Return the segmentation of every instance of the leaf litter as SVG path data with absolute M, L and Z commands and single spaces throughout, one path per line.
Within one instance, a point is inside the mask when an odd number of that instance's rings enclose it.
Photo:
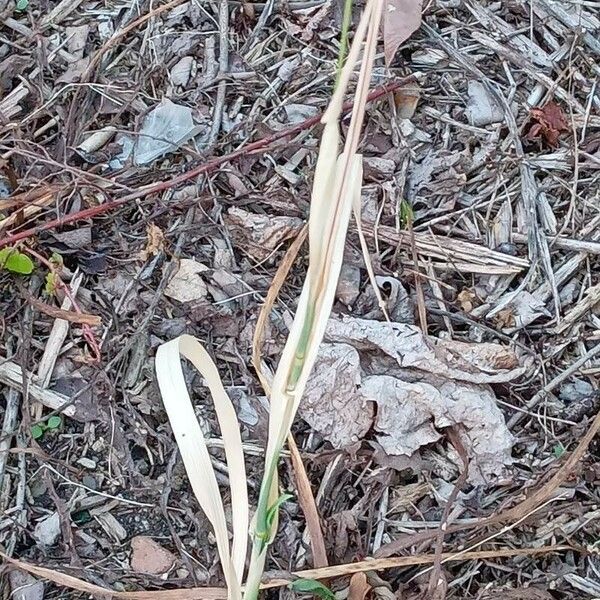
M 503 476 L 506 467 L 512 463 L 511 454 L 514 439 L 496 402 L 496 396 L 488 384 L 515 380 L 528 368 L 513 352 L 498 344 L 470 344 L 426 338 L 415 326 L 350 318 L 330 320 L 325 339 L 336 343 L 324 343 L 319 353 L 314 376 L 308 385 L 305 398 L 300 408 L 300 416 L 337 448 L 343 448 L 358 443 L 373 428 L 376 433 L 375 438 L 388 455 L 412 455 L 421 448 L 442 439 L 445 427 L 461 426 L 461 436 L 470 458 L 469 480 L 475 484 L 482 484 Z
M 242 433 L 251 485 L 257 481 L 267 418 L 255 372 L 247 366 L 252 331 L 274 272 L 306 220 L 319 128 L 302 124 L 305 117 L 318 120 L 333 87 L 341 11 L 336 2 L 230 3 L 228 31 L 219 21 L 219 3 L 143 4 L 118 10 L 85 1 L 59 3 L 51 18 L 32 0 L 22 13 L 7 6 L 1 37 L 0 228 L 3 236 L 77 217 L 80 229 L 59 227 L 26 240 L 18 252 L 62 253 L 67 284 L 83 276 L 77 299 L 85 313 L 101 315 L 102 364 L 91 364 L 79 324 L 69 322 L 61 345 L 51 333 L 57 320 L 26 302 L 10 273 L 0 272 L 3 390 L 1 403 L 0 511 L 9 517 L 0 530 L 0 541 L 8 553 L 62 575 L 67 570 L 109 588 L 147 594 L 223 584 L 209 527 L 199 514 L 160 403 L 151 365 L 158 345 L 185 332 L 206 341 L 247 422 Z M 417 26 L 412 12 L 396 32 L 388 25 L 371 86 L 399 84 L 395 91 L 370 103 L 361 145 L 370 180 L 363 190 L 363 221 L 371 258 L 392 322 L 411 326 L 420 308 L 414 281 L 423 285 L 429 348 L 408 346 L 408 356 L 423 351 L 424 359 L 405 367 L 390 343 L 352 335 L 325 343 L 327 385 L 340 387 L 336 417 L 316 395 L 311 407 L 322 432 L 302 418 L 293 427 L 331 561 L 353 562 L 394 546 L 399 559 L 473 547 L 525 550 L 557 540 L 571 548 L 528 557 L 493 556 L 441 564 L 449 599 L 540 593 L 572 600 L 599 589 L 595 553 L 579 553 L 598 538 L 597 460 L 593 451 L 581 456 L 555 494 L 506 522 L 506 528 L 463 529 L 533 497 L 572 454 L 598 407 L 597 309 L 587 295 L 596 288 L 600 220 L 596 219 L 598 144 L 597 58 L 600 23 L 590 3 L 567 4 L 555 1 L 484 3 L 443 0 L 425 4 L 421 27 L 392 51 L 405 26 Z M 124 137 L 132 149 L 152 111 L 171 102 L 203 130 L 140 167 L 126 161 L 109 170 Z M 336 319 L 384 320 L 361 259 L 355 226 L 350 224 L 346 283 L 333 310 Z M 273 371 L 293 316 L 305 272 L 305 249 L 301 249 L 267 324 L 263 362 Z M 291 499 L 282 506 L 281 535 L 270 567 L 311 568 L 311 541 L 299 501 Z M 202 379 L 183 369 L 220 484 L 228 485 L 219 429 Z M 147 534 L 178 559 L 162 579 L 131 570 L 129 540 Z M 476 452 L 471 416 L 475 392 L 492 424 L 500 409 L 514 438 L 498 440 L 499 458 Z M 416 597 L 415 566 L 380 571 L 385 583 L 374 587 L 370 597 Z M 178 301 L 163 293 L 184 259 L 206 265 L 192 300 Z M 527 369 L 514 379 L 510 357 L 485 361 L 472 357 L 470 347 L 491 342 L 509 349 Z M 45 547 L 32 537 L 36 524 L 68 505 L 57 543 Z M 30 425 L 65 404 L 62 428 L 30 444 Z M 417 440 L 389 425 L 401 400 L 419 419 Z M 32 297 L 60 307 L 63 298 L 47 298 L 34 284 L 44 271 L 33 257 L 33 276 L 17 276 Z M 454 433 L 481 467 L 467 473 L 476 486 L 461 486 L 462 462 L 453 440 Z M 55 370 L 37 382 L 39 358 L 55 352 Z M 412 205 L 415 238 L 402 228 L 403 199 Z M 220 166 L 179 184 L 177 178 L 217 159 Z M 281 485 L 293 490 L 295 478 L 285 455 Z M 156 191 L 121 205 L 112 201 L 150 187 Z M 47 596 L 71 597 L 72 593 L 47 581 Z M 435 540 L 448 506 L 448 526 L 441 542 Z M 267 142 L 275 130 L 285 136 L 276 143 Z M 363 388 L 386 403 L 357 394 Z M 349 424 L 343 401 L 356 414 Z M 222 45 L 228 66 L 218 67 Z M 482 427 L 484 451 L 491 431 Z M 207 130 L 218 130 L 208 147 Z

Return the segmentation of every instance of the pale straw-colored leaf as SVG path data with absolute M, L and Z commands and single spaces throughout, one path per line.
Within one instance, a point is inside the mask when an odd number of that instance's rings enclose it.
M 156 373 L 164 405 L 193 490 L 199 503 L 213 527 L 218 550 L 228 589 L 229 599 L 236 600 L 242 596 L 240 586 L 242 580 L 247 548 L 249 516 L 246 473 L 240 432 L 235 410 L 223 386 L 216 366 L 203 346 L 192 336 L 184 335 L 159 346 L 156 357 Z M 230 549 L 228 529 L 223 502 L 209 453 L 190 398 L 184 378 L 181 360 L 186 357 L 204 377 L 212 397 L 223 440 L 229 475 L 231 501 L 233 544 Z
M 337 89 L 323 118 L 325 124 L 313 191 L 309 224 L 310 261 L 307 275 L 294 321 L 273 382 L 272 391 L 267 463 L 277 455 L 297 410 L 305 386 L 316 358 L 329 316 L 341 267 L 346 234 L 351 210 L 362 185 L 362 157 L 356 153 L 360 136 L 376 47 L 377 35 L 384 0 L 372 0 L 367 6 L 359 24 Z M 334 150 L 339 144 L 338 123 L 345 91 L 360 53 L 362 41 L 367 35 L 355 97 L 354 107 L 343 152 L 336 160 Z

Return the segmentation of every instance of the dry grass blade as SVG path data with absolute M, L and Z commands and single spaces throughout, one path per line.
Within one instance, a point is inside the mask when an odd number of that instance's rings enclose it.
M 156 357 L 157 378 L 165 407 L 193 490 L 202 508 L 213 526 L 220 558 L 231 599 L 241 598 L 240 588 L 247 550 L 248 514 L 247 480 L 240 432 L 235 410 L 223 386 L 216 366 L 208 353 L 197 340 L 187 334 L 159 346 Z M 181 356 L 187 358 L 204 377 L 211 393 L 222 434 L 228 467 L 231 493 L 233 542 L 231 551 L 223 502 L 206 444 L 195 414 L 183 375 Z
M 353 204 L 360 191 L 362 183 L 362 158 L 357 152 L 376 48 L 377 36 L 384 0 L 372 0 L 367 5 L 359 22 L 346 64 L 342 70 L 337 87 L 322 120 L 324 126 L 314 178 L 309 223 L 309 268 L 299 301 L 297 311 L 273 381 L 270 402 L 269 434 L 265 462 L 265 470 L 255 520 L 253 550 L 244 597 L 250 600 L 257 598 L 260 581 L 266 558 L 266 550 L 272 539 L 277 526 L 277 464 L 285 439 L 289 432 L 321 343 L 330 313 L 342 263 L 347 229 Z M 344 95 L 361 51 L 363 55 L 355 97 L 354 107 L 343 152 L 338 156 L 340 143 L 339 120 L 342 112 Z M 366 36 L 366 42 L 363 50 L 362 43 Z
M 362 158 L 356 154 L 364 114 L 364 110 L 376 45 L 377 29 L 380 23 L 382 0 L 374 0 L 368 4 L 357 28 L 355 38 L 337 88 L 323 119 L 325 125 L 314 179 L 309 226 L 310 260 L 306 281 L 300 298 L 297 312 L 273 382 L 267 463 L 277 454 L 291 425 L 317 354 L 329 316 L 342 261 L 347 228 L 353 201 L 360 192 L 362 180 Z M 367 39 L 355 99 L 355 104 L 343 153 L 336 159 L 340 140 L 338 123 L 341 112 L 343 96 L 361 48 L 360 44 L 366 34 Z
M 118 592 L 89 583 L 83 580 L 52 569 L 41 567 L 19 560 L 15 560 L 0 552 L 0 557 L 17 568 L 60 585 L 86 593 L 96 598 L 120 600 L 224 600 L 228 596 L 223 588 L 209 587 L 148 591 Z M 290 577 L 267 580 L 260 589 L 283 588 L 296 578 L 323 579 L 381 570 L 431 564 L 436 560 L 433 554 L 418 554 L 413 556 L 392 557 L 383 559 L 372 559 L 346 564 L 293 572 Z M 531 557 L 560 552 L 577 551 L 574 547 L 562 545 L 466 552 L 460 553 L 444 553 L 441 558 L 446 562 L 465 562 L 471 560 L 490 560 L 496 558 Z

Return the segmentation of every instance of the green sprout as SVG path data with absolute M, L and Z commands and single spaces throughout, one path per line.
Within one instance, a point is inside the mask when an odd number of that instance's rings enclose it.
M 7 247 L 0 250 L 0 269 L 5 269 L 12 273 L 22 275 L 28 275 L 32 273 L 34 269 L 34 263 L 27 255 L 20 252 L 16 249 Z
M 31 428 L 31 435 L 33 439 L 41 439 L 46 431 L 55 431 L 61 428 L 63 422 L 61 417 L 57 415 L 52 415 L 54 416 L 49 417 L 46 422 L 42 422 L 34 424 Z
M 317 596 L 323 600 L 335 600 L 335 596 L 331 589 L 318 581 L 313 579 L 297 579 L 289 584 L 289 588 L 294 591 L 313 595 Z

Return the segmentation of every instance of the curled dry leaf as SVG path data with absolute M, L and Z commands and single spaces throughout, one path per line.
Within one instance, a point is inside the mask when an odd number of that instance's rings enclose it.
M 387 0 L 384 10 L 383 21 L 384 55 L 385 54 L 386 63 L 390 65 L 399 46 L 411 36 L 421 26 L 422 0 Z
M 421 94 L 421 89 L 417 82 L 413 84 L 401 87 L 394 94 L 394 99 L 399 118 L 404 119 L 411 119 L 415 113 Z
M 348 600 L 364 600 L 367 595 L 370 591 L 371 587 L 367 581 L 367 577 L 365 573 L 360 572 L 352 575 L 350 582 L 348 593 Z
M 375 429 L 377 441 L 389 456 L 411 456 L 421 447 L 440 440 L 446 427 L 461 425 L 462 441 L 470 457 L 469 480 L 475 484 L 481 484 L 501 474 L 510 462 L 513 439 L 497 406 L 494 393 L 486 383 L 511 380 L 522 374 L 525 370 L 512 350 L 496 344 L 473 344 L 429 338 L 411 325 L 346 318 L 340 321 L 330 320 L 325 338 L 337 342 L 322 344 L 313 374 L 307 386 L 304 402 L 300 406 L 300 416 L 337 448 L 348 447 L 364 437 L 371 428 Z
M 350 344 L 359 350 L 371 350 L 378 349 L 396 360 L 398 366 L 406 368 L 411 367 L 452 379 L 476 383 L 491 383 L 508 382 L 524 374 L 527 369 L 527 365 L 522 365 L 513 350 L 498 344 L 488 343 L 473 344 L 450 340 L 442 340 L 424 335 L 416 326 L 400 323 L 388 323 L 349 317 L 340 320 L 330 319 L 325 335 L 326 341 Z
M 164 247 L 165 240 L 163 231 L 158 226 L 153 223 L 149 223 L 146 229 L 147 233 L 147 239 L 146 246 L 140 254 L 140 258 L 145 261 L 149 258 L 158 254 Z
M 549 147 L 554 148 L 558 145 L 558 141 L 561 133 L 569 130 L 567 119 L 561 106 L 556 103 L 551 101 L 541 108 L 535 108 L 530 111 L 530 115 L 534 122 L 525 138 L 530 141 L 540 139 Z

